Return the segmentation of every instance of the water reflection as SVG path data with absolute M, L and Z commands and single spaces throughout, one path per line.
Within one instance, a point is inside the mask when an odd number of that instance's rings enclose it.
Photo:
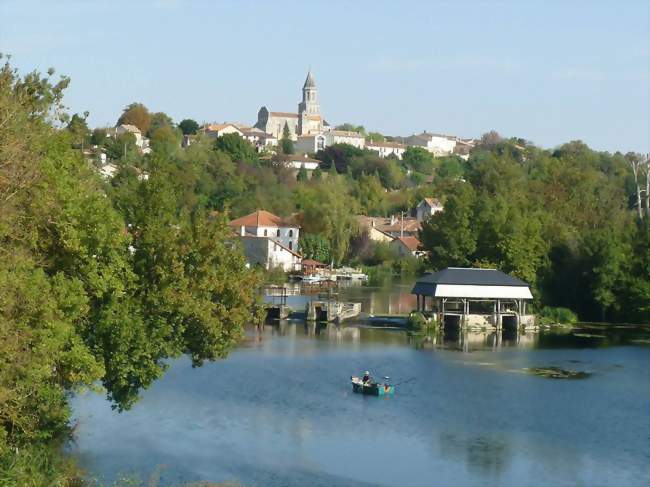
M 247 332 L 247 340 L 251 342 L 258 342 L 278 336 L 285 337 L 295 340 L 314 339 L 353 344 L 363 343 L 367 344 L 400 345 L 409 344 L 419 349 L 442 349 L 469 352 L 483 350 L 496 350 L 506 347 L 531 348 L 537 347 L 539 343 L 539 334 L 535 333 L 505 329 L 498 331 L 485 331 L 467 330 L 451 327 L 429 336 L 408 336 L 407 330 L 376 328 L 353 323 L 343 324 L 306 322 L 298 320 L 275 320 L 266 322 L 262 327 L 248 327 Z

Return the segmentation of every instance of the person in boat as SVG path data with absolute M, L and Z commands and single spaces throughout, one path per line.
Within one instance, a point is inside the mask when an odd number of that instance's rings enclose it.
M 369 371 L 365 371 L 365 372 L 362 379 L 362 383 L 365 385 L 370 385 L 372 382 L 371 377 Z

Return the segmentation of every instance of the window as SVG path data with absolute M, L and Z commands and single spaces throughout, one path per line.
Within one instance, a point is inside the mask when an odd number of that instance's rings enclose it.
M 268 234 L 267 229 L 264 230 L 264 235 L 265 237 L 269 235 Z
M 293 250 L 293 244 L 290 240 L 289 245 L 289 249 L 292 250 Z
M 276 235 L 278 237 L 280 237 L 280 229 L 278 229 Z
M 290 229 L 289 231 L 289 235 L 287 236 L 292 237 L 293 237 L 293 230 Z M 279 230 L 278 232 L 278 237 L 279 235 Z

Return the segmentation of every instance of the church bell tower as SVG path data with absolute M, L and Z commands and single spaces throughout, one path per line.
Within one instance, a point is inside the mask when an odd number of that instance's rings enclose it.
M 315 124 L 310 122 L 320 120 L 320 107 L 318 101 L 318 95 L 316 85 L 310 69 L 302 89 L 302 100 L 299 104 L 298 108 L 299 118 L 299 134 L 306 134 L 311 131 L 309 127 Z M 320 128 L 320 123 L 317 124 Z

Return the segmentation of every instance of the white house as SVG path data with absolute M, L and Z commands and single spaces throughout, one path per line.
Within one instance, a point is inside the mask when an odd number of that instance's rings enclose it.
M 356 147 L 362 149 L 365 147 L 365 137 L 359 133 L 351 131 L 332 130 L 324 133 L 327 141 L 327 145 L 342 144 L 348 144 Z
M 226 134 L 234 133 L 238 135 L 243 137 L 243 133 L 236 125 L 229 123 L 224 123 L 222 124 L 207 124 L 202 127 L 198 132 L 204 133 L 209 136 L 215 138 L 221 137 Z
M 428 219 L 433 215 L 438 212 L 443 211 L 444 208 L 440 201 L 434 198 L 425 198 L 416 206 L 416 218 L 418 222 L 422 222 Z
M 365 147 L 365 138 L 357 132 L 333 130 L 317 134 L 310 134 L 298 136 L 294 146 L 297 152 L 315 153 L 329 146 L 336 144 L 348 144 L 361 149 Z
M 258 210 L 258 211 L 231 221 L 229 225 L 238 235 L 243 236 L 266 237 L 270 238 L 292 251 L 298 251 L 299 232 L 300 226 L 289 220 L 283 219 L 265 210 Z
M 457 138 L 453 136 L 429 133 L 425 131 L 423 133 L 404 138 L 406 145 L 423 147 L 435 156 L 443 156 L 453 154 L 457 142 Z
M 296 152 L 305 153 L 315 153 L 326 148 L 328 144 L 327 139 L 325 134 L 311 134 L 309 135 L 304 135 L 298 136 L 296 141 L 294 144 L 294 148 Z
M 248 264 L 252 266 L 259 265 L 266 269 L 279 268 L 286 272 L 295 271 L 300 271 L 302 259 L 301 255 L 269 237 L 261 237 L 247 235 L 239 237 L 241 242 Z
M 255 147 L 258 152 L 260 152 L 266 148 L 271 148 L 278 145 L 278 139 L 273 135 L 265 132 L 257 128 L 253 128 L 239 127 L 243 138 L 250 142 Z
M 321 161 L 310 157 L 306 154 L 278 154 L 271 159 L 271 161 L 274 165 L 283 166 L 292 169 L 299 170 L 303 168 L 310 172 L 320 167 Z
M 249 265 L 260 265 L 267 269 L 280 267 L 285 271 L 301 271 L 302 256 L 298 253 L 299 226 L 291 221 L 283 219 L 269 212 L 263 210 L 259 210 L 253 213 L 231 221 L 229 225 L 238 236 L 242 244 Z
M 389 243 L 391 248 L 395 249 L 399 257 L 412 256 L 418 258 L 423 256 L 427 253 L 421 249 L 421 242 L 415 236 L 405 236 L 401 237 L 397 237 Z
M 380 157 L 384 158 L 393 155 L 401 160 L 404 153 L 406 149 L 406 145 L 394 142 L 380 142 L 366 141 L 365 148 L 372 151 L 377 152 Z

